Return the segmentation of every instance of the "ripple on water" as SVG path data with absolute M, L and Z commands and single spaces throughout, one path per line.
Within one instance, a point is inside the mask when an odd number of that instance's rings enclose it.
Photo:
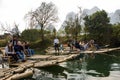
M 114 71 L 120 71 L 120 64 L 116 63 L 112 63 L 114 64 L 111 64 L 111 70 Z

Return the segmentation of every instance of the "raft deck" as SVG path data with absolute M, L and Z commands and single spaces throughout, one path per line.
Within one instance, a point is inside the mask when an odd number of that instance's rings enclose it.
M 78 49 L 73 49 L 73 51 L 70 51 L 69 47 L 64 47 L 66 48 L 62 51 L 64 52 L 60 52 L 59 50 L 59 54 L 61 55 L 65 54 L 69 54 L 72 53 L 70 54 L 83 53 L 99 53 L 97 54 L 102 53 L 104 53 L 116 50 L 119 50 L 120 48 L 120 47 L 114 48 L 106 48 L 92 51 L 85 50 L 87 51 L 81 51 Z M 53 47 L 48 47 L 50 48 L 46 49 L 47 54 L 56 54 L 56 53 Z
M 31 68 L 37 68 L 49 66 L 56 65 L 59 63 L 69 60 L 79 55 L 80 54 L 72 54 L 68 55 L 60 56 L 56 56 L 52 55 L 54 56 L 48 55 L 35 55 L 31 57 L 30 56 L 26 62 L 22 62 L 18 63 L 10 64 L 12 66 L 17 66 L 15 68 L 1 69 L 0 72 L 0 80 L 18 80 L 16 79 L 20 78 L 20 76 L 24 76 L 22 78 L 26 77 L 23 75 L 31 75 L 31 71 L 30 72 L 26 72 L 25 70 L 30 69 L 31 70 Z

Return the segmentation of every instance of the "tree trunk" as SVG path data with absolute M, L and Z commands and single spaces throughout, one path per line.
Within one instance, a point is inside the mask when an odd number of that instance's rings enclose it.
M 43 24 L 41 24 L 41 38 L 43 42 L 44 40 L 44 35 Z
M 78 34 L 76 30 L 75 39 L 77 42 L 77 38 Z

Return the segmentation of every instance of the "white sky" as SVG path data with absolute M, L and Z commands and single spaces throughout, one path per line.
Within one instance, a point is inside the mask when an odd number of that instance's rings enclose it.
M 5 23 L 6 23 L 12 26 L 14 23 L 15 21 L 18 25 L 19 23 L 19 28 L 22 32 L 26 27 L 26 23 L 24 19 L 24 15 L 29 11 L 35 9 L 39 6 L 40 6 L 40 5 L 42 1 L 47 2 L 52 2 L 57 6 L 58 10 L 59 21 L 58 22 L 56 25 L 56 28 L 59 29 L 62 23 L 65 19 L 65 18 L 68 13 L 73 11 L 74 12 L 78 12 L 78 6 L 82 7 L 82 9 L 86 9 L 84 8 L 90 9 L 94 7 L 95 6 L 99 7 L 98 8 L 106 10 L 108 12 L 113 12 L 117 9 L 120 9 L 120 0 L 0 0 L 0 22 Z

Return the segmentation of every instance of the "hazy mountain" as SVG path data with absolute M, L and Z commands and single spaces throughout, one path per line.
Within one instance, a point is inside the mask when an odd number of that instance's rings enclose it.
M 93 7 L 93 8 L 89 10 L 90 9 L 84 9 L 82 13 L 82 18 L 83 18 L 87 15 L 91 15 L 96 12 L 99 11 L 100 11 L 100 9 L 96 7 Z M 72 12 L 71 12 L 67 14 L 66 19 L 67 21 L 69 18 L 73 18 L 74 20 L 76 13 Z M 64 30 L 64 25 L 66 25 L 64 21 L 60 29 L 60 30 Z M 83 19 L 81 23 L 83 24 L 84 23 Z
M 112 13 L 108 13 L 108 17 L 110 17 L 110 22 L 111 24 L 120 23 L 120 9 L 116 10 L 116 11 Z M 84 24 L 84 22 L 83 18 L 87 15 L 91 15 L 96 12 L 101 10 L 97 7 L 93 7 L 92 9 L 84 9 L 82 13 L 82 22 L 81 22 L 83 26 Z M 71 12 L 69 13 L 68 14 L 66 17 L 66 21 L 69 17 L 73 17 L 74 18 L 76 14 L 73 12 Z M 60 29 L 60 30 L 64 30 L 64 26 L 62 26 L 66 24 L 65 23 L 64 21 Z
M 69 18 L 75 19 L 75 17 L 76 13 L 72 12 L 71 12 L 67 14 L 66 19 L 67 20 L 69 20 Z
M 109 15 L 110 19 L 110 23 L 114 24 L 119 23 L 120 23 L 120 9 L 119 9 L 114 12 L 116 13 L 110 13 Z
M 83 14 L 81 14 L 85 16 L 86 15 L 91 15 L 96 12 L 101 10 L 97 7 L 93 7 L 93 8 L 89 10 L 90 9 L 85 9 L 83 10 Z
M 66 16 L 66 20 L 67 22 L 70 18 L 75 19 L 75 17 L 76 13 L 72 12 L 71 12 L 67 14 Z M 65 20 L 59 30 L 64 30 L 66 28 L 64 26 L 66 25 Z
M 88 16 L 89 15 L 92 15 L 94 13 L 98 11 L 99 11 L 101 10 L 97 7 L 93 7 L 89 12 Z

